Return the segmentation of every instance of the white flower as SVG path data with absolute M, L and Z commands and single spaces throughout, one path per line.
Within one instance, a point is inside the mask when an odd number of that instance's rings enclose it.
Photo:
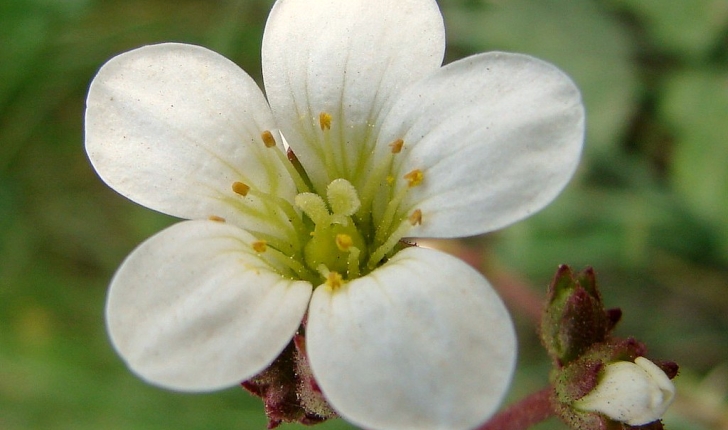
M 507 310 L 484 278 L 460 260 L 437 251 L 400 245 L 403 237 L 456 237 L 480 234 L 506 226 L 544 207 L 560 192 L 576 169 L 583 139 L 584 115 L 579 92 L 566 76 L 551 65 L 524 55 L 497 53 L 475 55 L 440 68 L 445 46 L 442 18 L 434 0 L 279 0 L 273 7 L 265 31 L 262 54 L 266 99 L 248 74 L 223 57 L 201 47 L 178 44 L 151 45 L 119 55 L 104 65 L 90 86 L 86 115 L 86 150 L 100 177 L 121 194 L 152 209 L 186 219 L 147 240 L 126 259 L 111 283 L 107 306 L 107 327 L 115 348 L 134 372 L 151 383 L 176 390 L 205 391 L 233 386 L 265 369 L 288 344 L 307 313 L 306 345 L 312 371 L 328 401 L 346 420 L 371 429 L 441 428 L 466 429 L 488 418 L 499 405 L 515 368 L 516 340 Z M 289 144 L 300 164 L 289 162 L 285 154 Z
M 632 426 L 641 426 L 659 420 L 664 414 L 674 399 L 675 387 L 665 372 L 649 360 L 643 357 L 637 357 L 634 362 L 623 361 L 612 363 L 607 365 L 596 388 L 575 403 L 575 407 L 583 411 L 598 412 L 603 414 L 614 420 L 626 423 Z

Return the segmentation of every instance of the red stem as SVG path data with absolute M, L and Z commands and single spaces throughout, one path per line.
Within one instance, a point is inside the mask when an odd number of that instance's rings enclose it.
M 476 430 L 525 430 L 532 426 L 541 422 L 555 414 L 552 405 L 553 387 L 548 387 L 532 394 L 516 403 L 511 405 L 504 410 L 495 415 L 492 419 Z

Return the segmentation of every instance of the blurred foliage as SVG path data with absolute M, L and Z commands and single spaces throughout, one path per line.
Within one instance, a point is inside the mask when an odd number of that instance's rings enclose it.
M 649 344 L 653 357 L 677 360 L 683 368 L 677 382 L 680 396 L 666 419 L 670 429 L 728 429 L 728 42 L 728 0 L 441 0 L 449 36 L 448 61 L 485 50 L 519 51 L 551 61 L 570 74 L 582 90 L 588 113 L 588 132 L 582 167 L 574 180 L 552 206 L 528 220 L 491 235 L 464 242 L 481 256 L 484 270 L 492 281 L 511 279 L 541 296 L 558 263 L 595 267 L 608 305 L 625 310 L 620 335 L 634 335 Z M 265 421 L 259 402 L 236 388 L 210 395 L 180 395 L 145 385 L 128 372 L 106 341 L 103 320 L 105 288 L 117 265 L 135 245 L 175 220 L 137 206 L 112 192 L 95 176 L 83 153 L 84 92 L 98 67 L 115 54 L 145 44 L 170 40 L 204 45 L 227 56 L 260 80 L 260 42 L 270 1 L 262 0 L 63 0 L 10 0 L 0 3 L 0 411 L 1 429 L 263 429 Z M 521 361 L 511 400 L 545 384 L 548 360 L 540 348 L 532 323 L 511 300 L 521 339 Z M 547 422 L 538 429 L 562 429 L 559 423 Z M 340 421 L 320 428 L 351 428 Z

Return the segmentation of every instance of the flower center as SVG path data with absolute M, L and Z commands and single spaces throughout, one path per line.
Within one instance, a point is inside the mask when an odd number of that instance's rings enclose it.
M 262 148 L 270 154 L 269 160 L 261 167 L 278 171 L 276 164 L 282 164 L 293 180 L 298 191 L 293 202 L 276 195 L 273 191 L 266 193 L 256 188 L 252 182 L 243 177 L 232 183 L 231 189 L 238 207 L 248 215 L 259 219 L 264 224 L 273 227 L 277 234 L 249 231 L 258 239 L 250 244 L 255 253 L 283 275 L 336 289 L 349 281 L 369 273 L 381 265 L 396 252 L 405 246 L 401 241 L 413 227 L 422 223 L 423 215 L 420 209 L 403 208 L 402 203 L 410 190 L 422 184 L 426 179 L 423 170 L 415 169 L 405 174 L 396 173 L 394 158 L 407 147 L 401 138 L 391 143 L 389 156 L 376 161 L 366 177 L 360 177 L 361 169 L 346 169 L 330 157 L 326 157 L 327 174 L 331 179 L 325 190 L 317 189 L 292 152 L 285 153 L 277 143 L 273 132 L 266 130 L 261 134 Z M 331 140 L 332 115 L 321 113 L 317 119 L 324 143 Z M 210 220 L 225 221 L 213 215 Z
M 302 193 L 295 197 L 296 206 L 300 208 L 314 224 L 310 240 L 304 245 L 304 260 L 307 266 L 327 279 L 331 271 L 345 274 L 348 279 L 359 277 L 361 260 L 366 257 L 366 244 L 364 238 L 351 218 L 360 207 L 360 201 L 356 190 L 350 182 L 340 178 L 331 182 L 327 188 L 328 207 L 321 196 L 313 193 Z

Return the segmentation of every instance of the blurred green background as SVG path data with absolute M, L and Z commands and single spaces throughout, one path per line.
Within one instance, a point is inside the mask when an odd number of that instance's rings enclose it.
M 728 429 L 728 0 L 440 0 L 449 36 L 448 61 L 482 50 L 521 51 L 549 60 L 568 72 L 582 89 L 588 112 L 588 134 L 583 161 L 575 179 L 553 205 L 528 220 L 488 236 L 445 245 L 470 257 L 503 292 L 517 321 L 521 344 L 519 369 L 509 402 L 545 385 L 549 364 L 538 343 L 531 315 L 534 297 L 541 297 L 558 263 L 595 266 L 607 304 L 625 310 L 618 334 L 635 336 L 649 344 L 651 357 L 674 360 L 681 364 L 677 400 L 665 419 L 670 430 Z M 148 387 L 128 372 L 107 341 L 102 318 L 106 286 L 116 267 L 135 245 L 175 220 L 134 205 L 107 188 L 93 173 L 83 150 L 84 94 L 97 69 L 113 55 L 151 42 L 174 41 L 200 44 L 224 54 L 260 81 L 260 43 L 270 0 L 3 0 L 0 4 L 0 429 L 261 429 L 266 425 L 260 402 L 235 388 L 217 394 L 183 395 Z M 552 419 L 538 429 L 564 429 Z M 319 428 L 351 428 L 340 421 Z

